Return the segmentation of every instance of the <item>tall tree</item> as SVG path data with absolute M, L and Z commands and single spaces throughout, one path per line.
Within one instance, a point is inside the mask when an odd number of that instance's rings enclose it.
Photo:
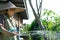
M 44 27 L 41 22 L 40 16 L 41 16 L 42 0 L 41 1 L 39 7 L 38 6 L 37 0 L 36 1 L 37 14 L 34 8 L 33 7 L 31 0 L 28 0 L 29 3 L 33 13 L 35 17 L 35 19 L 39 26 L 40 29 L 43 30 L 44 29 Z M 25 5 L 27 9 L 27 3 L 26 3 L 26 0 L 23 1 L 25 2 Z M 37 15 L 38 14 L 38 15 Z

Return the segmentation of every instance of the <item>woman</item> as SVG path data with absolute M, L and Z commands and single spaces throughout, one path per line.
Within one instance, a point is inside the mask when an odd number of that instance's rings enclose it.
M 19 8 L 14 5 L 14 4 L 12 4 L 10 1 L 6 3 L 2 3 L 0 4 L 0 11 L 3 11 L 4 10 L 6 13 L 3 16 L 2 20 L 0 20 L 0 21 L 2 21 L 2 22 L 0 22 L 0 29 L 2 29 L 2 35 L 4 36 L 2 37 L 3 39 L 2 40 L 18 40 L 16 39 L 16 36 L 18 33 L 17 33 L 17 30 L 16 27 L 18 26 L 18 23 L 17 20 L 14 18 L 14 15 L 16 12 L 21 12 L 21 11 L 24 11 L 24 9 L 23 8 Z M 7 7 L 7 8 L 6 8 Z M 2 23 L 3 22 L 3 23 Z

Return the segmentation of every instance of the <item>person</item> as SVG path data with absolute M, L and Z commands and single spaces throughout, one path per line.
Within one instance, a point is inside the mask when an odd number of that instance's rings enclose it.
M 2 32 L 1 31 L 0 33 L 2 33 L 2 38 L 4 38 L 1 40 L 17 40 L 16 35 L 18 35 L 16 27 L 17 27 L 18 23 L 16 19 L 15 20 L 14 15 L 16 12 L 20 12 L 26 10 L 23 8 L 17 7 L 12 3 L 10 1 L 6 3 L 0 3 L 0 29 L 2 29 Z M 3 14 L 3 12 L 4 12 L 4 13 Z

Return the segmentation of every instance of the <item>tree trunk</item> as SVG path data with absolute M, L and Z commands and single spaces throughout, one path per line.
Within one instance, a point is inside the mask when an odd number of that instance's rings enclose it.
M 30 5 L 32 9 L 34 15 L 37 23 L 38 23 L 40 29 L 43 30 L 44 29 L 41 23 L 40 18 L 41 17 L 38 17 L 31 3 L 31 0 L 29 0 Z

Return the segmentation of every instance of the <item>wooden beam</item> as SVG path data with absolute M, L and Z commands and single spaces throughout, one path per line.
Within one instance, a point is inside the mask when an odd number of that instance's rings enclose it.
M 18 7 L 22 7 L 24 8 L 26 7 L 22 4 L 14 4 Z

